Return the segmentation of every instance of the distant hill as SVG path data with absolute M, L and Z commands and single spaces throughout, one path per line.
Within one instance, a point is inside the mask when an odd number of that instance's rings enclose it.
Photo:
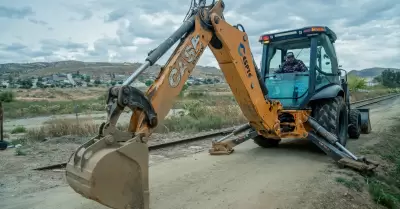
M 23 63 L 12 63 L 0 64 L 0 73 L 19 73 L 21 77 L 32 76 L 39 76 L 48 75 L 56 73 L 69 73 L 78 71 L 82 74 L 96 75 L 109 73 L 122 74 L 131 73 L 140 67 L 141 63 L 121 63 L 99 62 L 90 62 L 74 61 L 69 61 L 47 62 Z M 208 76 L 206 75 L 215 76 L 222 76 L 222 71 L 214 67 L 202 66 L 196 66 L 196 68 L 192 74 L 195 75 Z M 155 64 L 145 71 L 149 74 L 157 74 L 162 66 Z
M 390 69 L 396 71 L 400 71 L 400 69 L 392 68 L 387 68 L 373 67 L 375 68 L 370 68 L 364 69 L 359 71 L 353 70 L 349 72 L 349 75 L 355 75 L 361 77 L 374 77 L 378 76 L 385 70 Z
M 78 71 L 82 74 L 97 75 L 110 73 L 121 74 L 126 74 L 135 71 L 142 63 L 121 63 L 99 62 L 87 62 L 68 60 L 70 61 L 46 62 L 22 63 L 12 63 L 0 64 L 0 73 L 4 73 L 8 72 L 19 73 L 21 77 L 32 76 L 39 76 L 48 75 L 56 73 L 69 73 Z M 223 76 L 222 72 L 219 68 L 204 66 L 196 66 L 196 68 L 192 74 L 196 76 Z M 380 75 L 386 68 L 375 67 L 358 71 L 354 70 L 350 71 L 349 74 L 353 74 L 362 77 L 374 77 Z M 148 69 L 145 74 L 157 75 L 161 66 L 156 64 Z M 400 71 L 400 69 L 394 69 L 392 70 Z

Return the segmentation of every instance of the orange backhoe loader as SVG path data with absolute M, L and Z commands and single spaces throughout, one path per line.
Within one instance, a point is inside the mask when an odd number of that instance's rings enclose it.
M 154 129 L 164 118 L 172 107 L 175 98 L 181 92 L 182 88 L 205 49 L 209 47 L 216 58 L 237 102 L 248 122 L 230 135 L 247 130 L 248 134 L 243 138 L 229 140 L 223 139 L 213 142 L 210 154 L 231 154 L 235 145 L 251 138 L 258 144 L 265 147 L 276 145 L 282 139 L 300 138 L 310 140 L 341 164 L 361 170 L 370 170 L 376 167 L 376 163 L 355 156 L 346 149 L 342 139 L 347 138 L 348 112 L 345 102 L 348 92 L 339 89 L 332 98 L 326 92 L 321 94 L 315 91 L 315 72 L 318 47 L 328 43 L 318 39 L 324 30 L 310 28 L 308 34 L 302 34 L 300 39 L 309 41 L 304 44 L 312 48 L 309 76 L 288 75 L 293 82 L 298 78 L 310 78 L 311 89 L 305 99 L 301 99 L 301 88 L 296 88 L 297 94 L 292 98 L 271 99 L 270 95 L 276 94 L 276 89 L 266 88 L 275 86 L 273 82 L 266 83 L 265 63 L 260 70 L 256 67 L 250 47 L 248 36 L 241 25 L 233 26 L 226 22 L 223 15 L 225 5 L 222 0 L 207 5 L 204 0 L 198 2 L 193 1 L 189 12 L 182 25 L 171 36 L 155 49 L 150 52 L 144 64 L 139 68 L 119 87 L 111 87 L 108 92 L 107 103 L 108 120 L 101 125 L 97 136 L 80 146 L 67 162 L 66 175 L 69 185 L 77 192 L 88 198 L 115 209 L 148 209 L 150 200 L 148 173 L 149 153 L 147 143 Z M 167 62 L 162 68 L 157 78 L 145 94 L 130 85 L 146 68 L 152 65 L 178 41 L 181 41 Z M 128 131 L 121 131 L 116 128 L 117 120 L 126 106 L 133 110 Z M 335 125 L 344 123 L 344 130 L 339 130 Z M 321 79 L 333 85 L 328 77 Z M 302 103 L 296 108 L 289 108 L 298 103 Z M 272 49 L 263 59 L 277 49 Z M 284 79 L 278 74 L 275 78 Z M 269 40 L 262 38 L 263 43 Z M 293 41 L 292 47 L 298 42 Z M 350 128 L 358 127 L 353 124 Z M 316 95 L 320 96 L 312 99 Z

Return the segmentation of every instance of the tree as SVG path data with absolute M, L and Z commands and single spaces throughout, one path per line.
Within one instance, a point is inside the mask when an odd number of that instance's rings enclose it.
M 14 80 L 12 75 L 9 75 L 8 78 L 8 82 L 9 84 L 13 83 Z
M 10 91 L 3 91 L 5 92 L 1 92 L 0 95 L 0 101 L 5 102 L 12 102 L 14 100 L 15 96 L 14 92 Z
M 382 79 L 381 75 L 375 77 L 374 76 L 373 81 L 378 83 L 382 83 Z
M 349 88 L 351 91 L 355 91 L 361 89 L 363 89 L 367 87 L 367 83 L 365 79 L 354 75 L 348 75 L 348 80 Z
M 111 85 L 114 86 L 116 85 L 116 81 L 111 81 Z
M 90 83 L 91 78 L 89 77 L 91 76 L 86 76 L 85 81 L 85 82 Z
M 393 70 L 387 69 L 382 72 L 380 76 L 380 83 L 384 86 L 391 88 L 399 87 L 400 85 L 400 71 L 396 72 Z
M 28 89 L 30 89 L 33 85 L 32 80 L 30 79 L 25 79 L 27 80 L 22 80 L 20 86 L 21 84 L 21 88 Z
M 36 85 L 37 87 L 42 88 L 44 87 L 43 83 L 39 81 L 36 83 Z
M 146 80 L 145 84 L 148 88 L 151 84 L 152 86 L 153 81 L 151 80 Z
M 184 92 L 188 89 L 188 85 L 186 84 L 184 84 L 181 91 L 179 95 L 179 97 L 183 97 L 184 96 Z
M 99 79 L 96 79 L 94 82 L 94 84 L 98 85 L 102 83 L 101 82 Z

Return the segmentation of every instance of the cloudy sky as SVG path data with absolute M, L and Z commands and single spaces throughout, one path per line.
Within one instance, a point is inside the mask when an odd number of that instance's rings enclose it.
M 52 61 L 73 59 L 85 61 L 142 62 L 149 51 L 154 48 L 166 38 L 181 24 L 190 4 L 190 0 L 151 0 L 144 1 L 134 0 L 0 0 L 0 25 L 3 29 L 0 33 L 0 63 L 17 62 Z M 346 69 L 361 69 L 375 66 L 400 68 L 400 0 L 317 0 L 297 1 L 281 0 L 277 1 L 261 0 L 225 0 L 226 5 L 225 14 L 227 21 L 232 24 L 241 23 L 245 28 L 250 38 L 253 53 L 257 62 L 260 62 L 261 45 L 257 43 L 258 37 L 263 33 L 295 28 L 311 25 L 327 25 L 337 33 L 338 37 L 336 47 L 340 62 Z M 198 63 L 202 65 L 217 65 L 210 51 L 206 51 Z M 167 59 L 165 55 L 159 64 Z

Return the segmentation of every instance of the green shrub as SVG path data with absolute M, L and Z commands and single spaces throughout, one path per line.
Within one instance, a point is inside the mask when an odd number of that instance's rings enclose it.
M 349 75 L 348 78 L 348 82 L 349 88 L 351 91 L 355 91 L 361 89 L 365 89 L 367 87 L 367 83 L 365 79 L 354 75 Z
M 396 209 L 400 208 L 400 150 L 398 149 L 400 146 L 400 142 L 397 136 L 388 133 L 394 133 L 398 131 L 400 127 L 400 124 L 399 124 L 386 134 L 383 135 L 384 139 L 379 142 L 369 149 L 374 153 L 380 155 L 383 160 L 385 160 L 388 165 L 389 170 L 383 173 L 378 173 L 370 178 L 366 178 L 369 183 L 369 192 L 375 202 L 384 206 L 390 209 Z
M 15 93 L 11 91 L 3 91 L 5 92 L 0 92 L 0 101 L 5 102 L 10 102 L 14 101 L 15 97 Z
M 15 128 L 11 131 L 11 134 L 21 133 L 25 133 L 26 132 L 26 128 L 22 126 L 19 126 Z

